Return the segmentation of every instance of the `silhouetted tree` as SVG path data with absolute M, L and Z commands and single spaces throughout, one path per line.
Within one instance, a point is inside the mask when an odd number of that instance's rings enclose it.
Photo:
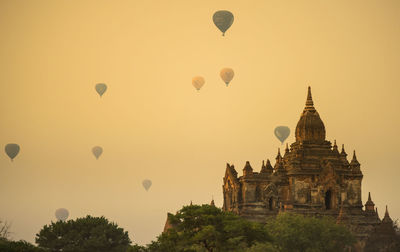
M 12 225 L 6 221 L 4 221 L 0 220 L 0 238 L 7 239 L 8 239 L 11 233 L 10 230 L 10 226 Z
M 126 251 L 130 246 L 131 241 L 130 240 L 127 232 L 120 228 L 114 223 L 110 223 L 105 217 L 92 217 L 88 215 L 87 217 L 74 220 L 70 220 L 66 222 L 60 221 L 53 223 L 52 221 L 51 225 L 45 225 L 36 236 L 36 242 L 40 247 L 49 249 L 51 251 L 68 251 L 81 252 L 92 251 L 101 252 Z

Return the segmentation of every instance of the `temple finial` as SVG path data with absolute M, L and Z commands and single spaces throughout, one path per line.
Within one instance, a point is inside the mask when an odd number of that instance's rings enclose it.
M 386 216 L 389 217 L 388 208 L 387 204 L 386 207 L 385 214 L 385 218 Z
M 288 143 L 286 143 L 285 153 L 288 153 L 289 152 Z
M 334 140 L 333 151 L 337 154 L 339 154 L 338 149 L 338 147 L 336 143 L 336 140 Z
M 313 105 L 313 103 L 311 91 L 311 87 L 309 85 L 308 90 L 307 98 L 306 105 L 307 106 L 308 106 L 312 107 Z
M 368 200 L 369 201 L 371 201 L 371 195 L 369 191 Z
M 344 147 L 344 144 L 342 144 L 341 154 L 346 154 Z
M 313 102 L 311 92 L 311 88 L 309 85 L 308 90 L 306 104 L 305 109 L 314 110 L 315 108 L 313 106 Z
M 358 167 L 359 169 L 360 164 L 357 159 L 355 149 L 353 152 L 353 157 L 350 163 L 351 166 Z
M 279 163 L 282 158 L 280 151 L 280 148 L 278 148 L 278 153 L 276 157 L 277 163 L 278 161 Z

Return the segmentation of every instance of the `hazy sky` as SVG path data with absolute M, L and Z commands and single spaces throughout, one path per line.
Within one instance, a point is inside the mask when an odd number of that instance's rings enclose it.
M 133 242 L 144 244 L 154 240 L 162 231 L 168 212 L 175 212 L 192 200 L 194 204 L 209 203 L 213 195 L 217 206 L 222 207 L 222 180 L 227 162 L 234 164 L 240 175 L 247 159 L 257 172 L 264 158 L 274 159 L 280 144 L 272 132 L 277 125 L 288 125 L 293 132 L 305 103 L 307 86 L 311 85 L 315 106 L 325 124 L 328 141 L 336 139 L 339 146 L 343 143 L 349 156 L 355 148 L 364 175 L 362 190 L 364 204 L 369 190 L 382 218 L 387 203 L 392 219 L 400 218 L 399 185 L 400 73 L 400 0 L 283 1 L 279 0 L 229 1 L 150 0 L 108 1 L 55 0 L 41 1 L 0 0 L 0 175 L 0 218 L 12 222 L 13 238 L 34 241 L 35 234 L 46 224 L 55 219 L 54 211 L 62 206 L 70 211 L 70 218 L 103 215 L 128 231 Z M 236 18 L 224 38 L 212 22 L 213 12 L 223 9 L 231 11 Z M 12 163 L 3 151 L 6 143 L 18 143 L 22 150 Z M 219 77 L 219 71 L 225 67 L 234 68 L 235 76 L 228 89 Z M 191 85 L 192 76 L 202 75 L 207 81 L 199 93 Z M 94 84 L 104 82 L 109 88 L 102 98 L 94 91 Z M 104 147 L 103 155 L 96 161 L 90 150 L 95 144 Z M 147 193 L 140 183 L 147 178 L 154 182 Z M 295 138 L 292 133 L 287 140 L 291 144 Z

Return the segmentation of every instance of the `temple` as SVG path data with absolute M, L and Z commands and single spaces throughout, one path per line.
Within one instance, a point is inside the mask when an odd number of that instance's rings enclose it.
M 227 164 L 223 183 L 223 210 L 233 212 L 249 220 L 260 222 L 265 222 L 268 217 L 274 216 L 283 211 L 291 212 L 309 216 L 330 216 L 336 219 L 338 223 L 343 223 L 354 233 L 358 241 L 356 251 L 363 251 L 372 240 L 371 235 L 377 230 L 383 229 L 387 233 L 393 233 L 394 229 L 390 218 L 387 211 L 384 220 L 380 220 L 370 193 L 367 202 L 363 205 L 361 190 L 363 175 L 354 150 L 349 163 L 343 144 L 339 153 L 337 144 L 326 140 L 326 133 L 324 124 L 314 106 L 310 86 L 308 92 L 305 106 L 295 129 L 295 142 L 286 147 L 282 155 L 279 149 L 273 167 L 270 160 L 263 161 L 260 172 L 255 172 L 249 162 L 247 161 L 243 169 L 243 175 L 239 177 L 234 165 Z

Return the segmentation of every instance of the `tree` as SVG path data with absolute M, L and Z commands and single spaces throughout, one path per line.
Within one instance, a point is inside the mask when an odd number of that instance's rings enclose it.
M 10 226 L 12 225 L 6 221 L 4 221 L 0 220 L 0 239 L 8 239 L 11 233 L 10 230 Z
M 315 252 L 319 251 L 330 252 L 335 252 L 344 251 L 347 246 L 351 246 L 355 242 L 355 238 L 347 228 L 341 225 L 336 224 L 333 219 L 326 217 L 319 218 L 313 217 L 306 217 L 299 215 L 287 213 L 283 213 L 278 215 L 275 219 L 271 219 L 266 225 L 271 234 L 274 239 L 274 243 L 281 252 Z
M 146 247 L 138 245 L 139 244 L 133 244 L 135 245 L 131 245 L 128 249 L 127 252 L 146 252 L 149 250 Z
M 184 207 L 174 215 L 172 214 L 169 215 L 169 221 L 173 227 L 166 232 L 160 235 L 157 240 L 148 245 L 148 250 L 152 252 L 185 251 L 185 252 L 194 251 L 245 251 L 245 249 L 250 247 L 256 242 L 267 242 L 271 239 L 262 224 L 247 221 L 232 213 L 223 211 L 211 205 L 193 205 Z
M 52 251 L 70 251 L 79 252 L 94 251 L 101 252 L 126 251 L 130 246 L 131 241 L 130 240 L 127 232 L 120 228 L 114 223 L 110 223 L 105 217 L 91 217 L 89 214 L 87 217 L 74 220 L 70 220 L 66 222 L 60 221 L 51 223 L 51 225 L 45 225 L 36 236 L 36 242 L 40 247 L 48 249 Z
M 12 241 L 5 239 L 0 239 L 0 251 L 15 252 L 44 252 L 48 250 L 36 247 L 33 245 L 27 242 L 22 240 L 18 241 Z

